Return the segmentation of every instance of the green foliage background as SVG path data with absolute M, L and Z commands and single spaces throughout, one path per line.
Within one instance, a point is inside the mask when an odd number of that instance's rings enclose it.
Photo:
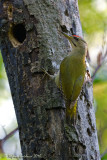
M 106 25 L 107 14 L 107 10 L 101 11 L 97 10 L 95 0 L 78 0 L 79 7 L 80 17 L 82 25 L 83 32 L 90 36 L 90 34 L 95 34 L 95 32 L 103 32 Z
M 0 160 L 18 160 L 18 157 L 17 159 L 12 157 L 13 156 L 6 155 L 8 156 L 4 156 L 3 154 L 0 154 Z M 7 158 L 8 157 L 10 158 Z
M 93 88 L 94 97 L 95 101 L 96 119 L 98 133 L 100 149 L 101 155 L 107 148 L 107 65 L 105 66 L 103 66 L 97 73 L 94 81 Z M 87 41 L 88 41 L 88 45 L 90 46 L 95 43 L 94 40 L 96 39 L 94 39 L 99 33 L 102 34 L 101 38 L 103 37 L 103 33 L 104 33 L 107 27 L 107 22 L 106 24 L 107 18 L 107 6 L 106 8 L 106 9 L 102 11 L 97 9 L 96 4 L 97 0 L 78 0 L 79 5 L 80 17 L 82 25 L 83 32 Z M 102 158 L 102 160 L 107 160 L 107 154 L 105 154 Z M 99 44 L 100 47 L 103 44 Z M 107 5 L 107 1 L 104 2 L 106 2 L 106 6 Z M 101 5 L 103 4 L 98 4 Z

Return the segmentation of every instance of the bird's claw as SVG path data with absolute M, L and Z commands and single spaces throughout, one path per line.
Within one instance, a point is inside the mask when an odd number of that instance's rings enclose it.
M 53 79 L 54 77 L 54 76 L 49 74 L 43 67 L 42 70 L 45 74 L 44 73 L 44 77 L 46 74 L 49 78 Z

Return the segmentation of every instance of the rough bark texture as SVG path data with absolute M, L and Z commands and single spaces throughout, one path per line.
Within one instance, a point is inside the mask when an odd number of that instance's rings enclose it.
M 37 159 L 48 160 L 100 160 L 98 143 L 95 119 L 95 115 L 93 105 L 92 86 L 91 82 L 87 82 L 84 86 L 78 101 L 77 117 L 75 126 L 66 124 L 65 119 L 65 106 L 64 101 L 60 92 L 53 81 L 43 74 L 42 68 L 45 68 L 51 75 L 58 71 L 61 61 L 68 53 L 71 49 L 69 43 L 63 36 L 59 34 L 61 30 L 68 33 L 73 33 L 82 36 L 82 31 L 79 16 L 77 0 L 7 0 L 0 2 L 0 45 L 5 66 L 10 86 L 18 123 L 19 129 L 21 146 L 24 159 L 32 159 L 39 160 Z

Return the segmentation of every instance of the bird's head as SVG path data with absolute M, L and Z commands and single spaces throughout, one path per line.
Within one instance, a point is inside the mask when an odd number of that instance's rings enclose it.
M 74 48 L 78 47 L 79 49 L 79 47 L 82 48 L 86 49 L 87 47 L 87 43 L 83 40 L 84 39 L 79 36 L 75 35 L 70 36 L 62 32 L 62 33 L 69 41 L 73 49 Z

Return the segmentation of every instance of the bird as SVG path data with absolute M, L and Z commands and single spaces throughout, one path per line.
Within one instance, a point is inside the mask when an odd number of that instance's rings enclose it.
M 64 36 L 69 41 L 72 48 L 71 52 L 62 60 L 60 66 L 59 71 L 55 76 L 51 75 L 51 77 L 45 70 L 45 73 L 49 75 L 52 79 L 53 77 L 55 78 L 55 82 L 57 86 L 62 92 L 65 100 L 66 110 L 66 117 L 72 119 L 72 117 L 76 117 L 77 99 L 80 94 L 84 82 L 86 70 L 86 66 L 85 59 L 87 51 L 87 44 L 83 38 L 77 35 L 67 35 L 66 33 L 62 32 L 61 32 Z

